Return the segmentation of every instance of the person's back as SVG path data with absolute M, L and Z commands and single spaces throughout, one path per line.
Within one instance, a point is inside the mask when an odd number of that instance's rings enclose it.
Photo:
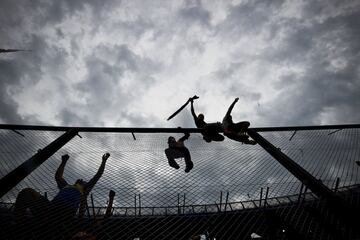
M 193 117 L 196 127 L 204 129 L 202 133 L 201 134 L 203 135 L 203 139 L 207 142 L 216 141 L 223 141 L 225 137 L 218 133 L 222 131 L 222 125 L 220 122 L 212 123 L 206 123 L 204 120 L 204 115 L 201 113 L 197 116 L 194 109 L 193 103 L 193 99 L 190 98 L 191 106 L 191 113 Z
M 168 159 L 168 162 L 170 166 L 176 169 L 180 168 L 176 161 L 174 160 L 177 158 L 182 158 L 182 156 L 185 160 L 186 167 L 185 172 L 189 172 L 193 167 L 193 163 L 191 160 L 191 156 L 189 150 L 185 147 L 184 142 L 184 141 L 188 139 L 190 135 L 189 133 L 185 133 L 185 136 L 184 136 L 177 141 L 176 141 L 174 137 L 170 136 L 168 139 L 168 144 L 169 148 L 165 149 L 165 154 Z
M 74 185 L 68 185 L 62 188 L 54 198 L 51 202 L 53 206 L 54 210 L 54 214 L 57 215 L 61 214 L 64 218 L 68 218 L 74 216 L 79 208 L 84 192 L 84 187 L 83 185 L 79 183 L 75 183 Z

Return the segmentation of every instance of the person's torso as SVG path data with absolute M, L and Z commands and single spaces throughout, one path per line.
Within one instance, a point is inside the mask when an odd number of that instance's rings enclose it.
M 204 128 L 206 126 L 206 122 L 203 120 L 196 119 L 195 124 L 197 127 L 198 128 Z
M 68 185 L 61 189 L 58 194 L 54 197 L 53 202 L 58 203 L 60 203 L 76 209 L 78 208 L 81 200 L 82 194 L 83 196 L 84 190 L 79 185 L 75 184 L 76 185 Z
M 169 147 L 172 148 L 183 148 L 185 146 L 183 142 L 181 141 L 177 141 L 175 142 L 169 143 Z

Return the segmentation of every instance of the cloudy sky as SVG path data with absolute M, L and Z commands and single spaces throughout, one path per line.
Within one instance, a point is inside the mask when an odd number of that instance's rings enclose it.
M 220 121 L 235 97 L 241 98 L 233 110 L 234 120 L 250 120 L 253 126 L 273 126 L 360 123 L 360 66 L 360 2 L 356 0 L 302 1 L 266 1 L 192 1 L 122 1 L 118 0 L 96 1 L 49 1 L 43 0 L 25 1 L 1 0 L 0 5 L 0 49 L 28 49 L 32 52 L 0 53 L 0 123 L 79 126 L 158 127 L 194 126 L 189 111 L 184 111 L 168 123 L 165 119 L 191 96 L 196 95 L 201 96 L 195 103 L 196 111 L 205 113 L 208 121 Z

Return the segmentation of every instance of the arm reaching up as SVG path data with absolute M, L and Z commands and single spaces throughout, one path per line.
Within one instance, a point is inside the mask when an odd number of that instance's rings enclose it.
M 236 103 L 239 99 L 240 98 L 235 98 L 235 99 L 231 105 L 230 106 L 225 116 L 225 117 L 229 117 L 231 114 L 233 108 Z
M 193 117 L 195 122 L 197 121 L 197 116 L 194 110 L 193 101 L 192 97 L 190 100 L 191 104 L 191 113 Z
M 64 178 L 63 179 L 63 174 L 65 166 L 69 158 L 69 156 L 70 155 L 66 154 L 62 156 L 62 161 L 55 174 L 55 179 L 57 183 L 59 189 L 65 188 L 64 187 L 68 184 Z
M 189 138 L 190 136 L 190 134 L 186 132 L 187 133 L 183 133 L 186 134 L 177 141 L 182 142 L 183 142 Z
M 101 177 L 103 173 L 105 168 L 106 162 L 110 155 L 109 153 L 105 153 L 102 157 L 102 162 L 97 172 L 91 180 L 86 184 L 86 188 L 85 191 L 87 195 L 90 192 L 97 182 Z

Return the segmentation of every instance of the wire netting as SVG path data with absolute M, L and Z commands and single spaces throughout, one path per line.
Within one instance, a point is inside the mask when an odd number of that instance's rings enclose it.
M 69 239 L 81 233 L 101 239 L 246 239 L 261 236 L 266 239 L 295 239 L 294 236 L 301 236 L 297 239 L 338 239 L 332 236 L 353 237 L 350 230 L 345 235 L 344 228 L 313 193 L 272 157 L 259 145 L 247 145 L 227 139 L 222 142 L 205 143 L 200 134 L 193 133 L 185 143 L 190 152 L 194 167 L 189 173 L 184 172 L 185 163 L 183 158 L 175 159 L 181 168 L 177 170 L 169 166 L 164 150 L 168 147 L 167 140 L 170 135 L 180 139 L 183 134 L 150 133 L 108 133 L 80 132 L 80 137 L 76 136 L 10 191 L 1 198 L 3 224 L 1 224 L 1 234 L 10 238 L 52 238 Z M 345 129 L 269 132 L 259 133 L 265 138 L 329 188 L 336 189 L 341 196 L 346 196 L 358 205 L 359 166 L 356 162 L 360 160 L 360 128 Z M 31 188 L 46 197 L 40 212 L 47 212 L 60 218 L 59 210 L 52 213 L 46 209 L 55 207 L 48 204 L 59 192 L 54 176 L 61 162 L 61 156 L 68 153 L 70 157 L 64 171 L 64 179 L 70 184 L 74 184 L 77 179 L 89 180 L 95 175 L 102 161 L 102 157 L 106 152 L 110 153 L 104 173 L 87 198 L 86 216 L 81 220 L 75 217 L 70 220 L 56 222 L 56 230 L 50 227 L 52 219 L 41 216 L 43 223 L 32 226 L 37 216 L 31 211 L 27 211 L 26 221 L 19 223 L 15 221 L 13 211 L 16 198 L 22 189 Z M 39 151 L 60 136 L 64 132 L 46 131 L 22 131 L 0 130 L 0 178 L 2 178 Z M 110 189 L 116 193 L 108 216 L 106 212 Z M 337 232 L 327 225 L 340 226 Z M 320 219 L 327 219 L 328 225 Z

